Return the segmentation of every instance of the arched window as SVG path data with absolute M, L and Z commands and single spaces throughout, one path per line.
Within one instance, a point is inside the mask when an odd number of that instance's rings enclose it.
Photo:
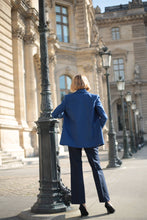
M 62 77 L 61 75 L 59 81 L 60 79 L 60 93 L 61 101 L 62 101 L 65 95 L 70 93 L 71 79 L 70 77 L 66 75 L 62 75 Z

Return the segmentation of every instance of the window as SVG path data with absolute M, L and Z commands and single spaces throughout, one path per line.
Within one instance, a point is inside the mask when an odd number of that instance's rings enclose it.
M 70 93 L 71 79 L 70 77 L 66 75 L 62 75 L 62 77 L 61 75 L 59 81 L 60 79 L 60 91 L 61 101 L 62 101 L 65 95 Z
M 61 42 L 67 42 L 65 43 L 69 42 L 69 31 L 68 16 L 68 11 L 66 7 L 62 6 L 56 5 L 56 31 L 58 39 Z
M 114 27 L 116 28 L 112 28 L 112 39 L 115 40 L 119 40 L 120 38 L 120 31 L 118 27 Z
M 124 80 L 124 62 L 123 58 L 119 58 L 117 59 L 113 59 L 113 67 L 114 79 L 115 81 L 119 80 L 119 76 L 120 77 Z

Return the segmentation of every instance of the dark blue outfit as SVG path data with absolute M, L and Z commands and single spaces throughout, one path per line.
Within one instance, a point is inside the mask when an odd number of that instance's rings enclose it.
M 83 147 L 85 151 L 92 169 L 95 182 L 100 202 L 105 202 L 110 200 L 103 172 L 100 166 L 100 162 L 98 154 L 98 146 L 103 145 L 104 143 L 102 129 L 105 124 L 107 120 L 107 116 L 104 110 L 98 95 L 92 94 L 83 89 L 75 91 L 77 92 L 65 96 L 61 104 L 56 108 L 52 114 L 53 118 L 64 118 L 63 124 L 63 128 L 60 143 L 62 145 L 68 145 L 69 147 L 70 162 L 71 168 L 71 182 L 72 204 L 81 204 L 85 203 L 85 195 L 83 177 L 81 153 Z

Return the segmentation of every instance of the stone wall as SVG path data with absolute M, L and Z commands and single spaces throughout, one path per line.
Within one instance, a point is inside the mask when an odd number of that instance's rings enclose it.
M 26 1 L 0 0 L 0 28 L 1 32 L 0 39 L 0 91 L 0 150 L 7 151 L 20 158 L 27 156 L 32 156 L 38 153 L 38 145 L 35 121 L 38 119 L 40 113 L 41 95 L 40 97 L 41 87 L 40 56 L 38 25 L 38 1 L 32 0 Z M 99 42 L 99 32 L 95 22 L 94 11 L 91 0 L 76 0 L 78 1 L 68 0 L 57 1 L 50 0 L 46 2 L 46 13 L 49 30 L 48 37 L 49 67 L 53 106 L 54 108 L 61 102 L 60 93 L 59 77 L 66 74 L 72 78 L 75 74 L 80 73 L 85 74 L 88 78 L 92 88 L 91 93 L 100 94 L 103 105 L 107 110 L 107 104 L 105 84 L 105 78 L 102 73 L 98 51 L 100 49 Z M 70 43 L 59 42 L 56 36 L 56 25 L 55 4 L 67 6 L 69 14 L 69 29 Z M 107 144 L 107 129 L 105 129 L 105 139 Z
M 99 28 L 100 36 L 102 36 L 106 46 L 111 50 L 112 54 L 112 59 L 117 58 L 124 58 L 124 66 L 126 86 L 125 92 L 130 91 L 132 94 L 132 99 L 135 101 L 140 113 L 140 117 L 143 118 L 140 122 L 144 132 L 147 133 L 147 113 L 146 108 L 147 110 L 146 102 L 147 90 L 144 88 L 147 88 L 147 74 L 146 76 L 147 68 L 146 58 L 147 56 L 147 46 L 146 17 L 146 13 L 142 5 L 137 6 L 132 8 L 126 7 L 126 4 L 124 9 L 116 7 L 109 7 L 105 13 L 101 14 L 96 14 L 97 25 Z M 111 90 L 112 102 L 112 110 L 114 118 L 115 126 L 116 131 L 119 133 L 118 128 L 118 119 L 116 116 L 117 112 L 116 104 L 121 96 L 117 90 L 116 83 L 114 80 L 113 65 L 110 69 Z M 120 34 L 120 39 L 116 40 L 112 40 L 112 27 L 118 27 Z

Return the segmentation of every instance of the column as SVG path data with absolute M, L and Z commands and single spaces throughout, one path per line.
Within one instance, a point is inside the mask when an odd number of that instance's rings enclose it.
M 0 62 L 0 91 L 1 89 L 0 98 L 0 150 L 5 151 L 6 151 L 17 157 L 22 158 L 24 157 L 24 152 L 20 145 L 19 130 L 19 126 L 16 119 L 15 114 L 15 97 L 14 86 L 15 80 L 14 82 L 13 61 L 13 57 L 12 34 L 11 5 L 11 1 L 9 0 L 7 1 L 1 1 L 0 6 L 1 4 L 1 18 L 5 18 L 6 19 L 1 19 L 0 26 L 1 33 L 0 36 L 1 57 Z

